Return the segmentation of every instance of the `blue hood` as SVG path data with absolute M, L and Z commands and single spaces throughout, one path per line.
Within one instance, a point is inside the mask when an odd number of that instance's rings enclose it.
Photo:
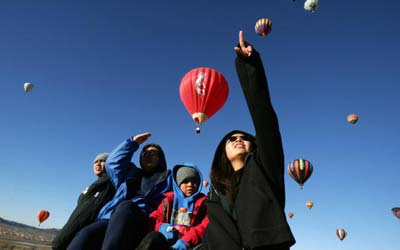
M 172 172 L 173 180 L 173 185 L 174 197 L 173 210 L 171 214 L 171 221 L 175 225 L 183 225 L 190 226 L 190 217 L 193 211 L 194 205 L 198 197 L 201 193 L 203 181 L 202 175 L 200 171 L 194 163 L 188 162 L 184 162 L 173 167 L 173 174 Z M 200 179 L 197 191 L 190 196 L 186 197 L 180 189 L 176 181 L 176 174 L 179 168 L 184 166 L 187 167 L 194 168 L 198 174 Z M 184 212 L 180 212 L 183 208 Z

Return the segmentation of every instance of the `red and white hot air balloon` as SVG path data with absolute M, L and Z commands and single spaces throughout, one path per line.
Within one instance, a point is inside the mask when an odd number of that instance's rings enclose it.
M 200 126 L 206 122 L 212 116 L 225 104 L 229 90 L 228 84 L 224 76 L 219 72 L 211 68 L 203 67 L 191 69 L 182 79 L 180 86 L 180 96 L 182 101 L 192 118 L 198 125 L 196 132 L 200 134 Z

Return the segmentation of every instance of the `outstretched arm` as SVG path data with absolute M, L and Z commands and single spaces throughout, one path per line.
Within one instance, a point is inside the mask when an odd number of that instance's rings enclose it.
M 275 188 L 282 189 L 279 191 L 284 191 L 284 181 L 283 177 L 284 171 L 284 157 L 280 132 L 277 117 L 271 102 L 267 79 L 261 59 L 258 52 L 250 45 L 245 42 L 243 32 L 239 31 L 239 44 L 235 49 L 238 55 L 235 62 L 242 89 L 252 118 L 256 133 L 257 153 L 261 159 L 262 165 L 267 175 L 270 179 Z

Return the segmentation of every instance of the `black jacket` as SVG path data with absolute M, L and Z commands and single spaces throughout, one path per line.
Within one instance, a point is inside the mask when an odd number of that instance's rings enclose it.
M 55 238 L 52 245 L 52 250 L 65 250 L 68 246 L 76 234 L 79 230 L 95 221 L 100 210 L 104 205 L 106 203 L 111 200 L 115 193 L 115 189 L 108 177 L 105 173 L 102 177 L 100 177 L 85 190 L 79 197 L 77 206 L 72 213 L 67 222 L 64 226 L 59 232 Z
M 254 50 L 249 58 L 238 55 L 235 62 L 242 89 L 252 118 L 256 133 L 255 140 L 255 150 L 247 156 L 240 180 L 239 189 L 232 209 L 229 205 L 225 196 L 215 188 L 211 187 L 209 192 L 207 204 L 208 216 L 210 221 L 205 233 L 205 244 L 207 249 L 213 250 L 256 249 L 287 249 L 296 242 L 287 223 L 285 212 L 284 155 L 277 117 L 271 102 L 265 72 L 258 52 Z M 247 133 L 240 131 L 232 131 L 223 138 L 218 146 L 214 159 L 220 155 L 228 137 L 236 132 Z

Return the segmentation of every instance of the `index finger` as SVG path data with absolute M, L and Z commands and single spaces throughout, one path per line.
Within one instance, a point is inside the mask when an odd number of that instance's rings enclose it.
M 244 35 L 242 30 L 240 30 L 239 35 L 239 43 L 242 49 L 243 48 L 245 47 L 244 40 Z

